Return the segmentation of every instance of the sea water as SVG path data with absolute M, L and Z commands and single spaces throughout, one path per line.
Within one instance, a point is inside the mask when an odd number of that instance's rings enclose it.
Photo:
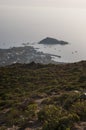
M 86 60 L 86 9 L 74 8 L 65 8 L 45 7 L 17 7 L 3 6 L 1 7 L 0 8 L 0 48 L 7 48 L 15 46 L 22 46 L 22 43 L 26 43 L 29 42 L 29 45 L 33 46 L 38 51 L 42 51 L 42 52 L 61 56 L 61 58 L 55 57 L 54 55 L 53 60 L 54 60 L 62 62 L 74 62 L 82 60 Z M 69 44 L 67 45 L 62 46 L 60 45 L 42 45 L 37 43 L 44 38 L 46 37 L 50 37 L 69 42 Z

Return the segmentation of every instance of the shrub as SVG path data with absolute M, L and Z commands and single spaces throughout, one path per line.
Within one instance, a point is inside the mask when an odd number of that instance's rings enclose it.
M 86 121 L 86 105 L 85 101 L 81 102 L 78 102 L 73 105 L 72 104 L 71 110 L 79 116 L 81 121 Z
M 48 121 L 52 121 L 52 119 L 57 120 L 58 120 L 59 117 L 61 113 L 61 108 L 59 107 L 57 107 L 53 105 L 48 105 L 50 106 L 46 106 L 41 110 L 39 111 L 38 116 L 39 121 L 43 121 L 41 122 Z
M 39 121 L 43 122 L 44 126 L 43 124 L 43 130 L 58 130 L 56 129 L 61 130 L 66 130 L 67 128 L 70 129 L 74 122 L 80 121 L 79 120 L 79 116 L 77 114 L 73 113 L 72 114 L 68 113 L 66 112 L 68 111 L 64 111 L 62 108 L 54 106 L 55 105 L 50 105 L 48 106 L 47 106 L 38 113 L 38 117 Z
M 25 109 L 25 116 L 28 117 L 29 121 L 30 120 L 36 117 L 37 109 L 37 105 L 35 104 L 30 104 L 27 109 L 26 111 Z

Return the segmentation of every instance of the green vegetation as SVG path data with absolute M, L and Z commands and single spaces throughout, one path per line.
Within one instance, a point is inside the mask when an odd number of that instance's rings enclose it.
M 25 130 L 25 128 L 35 128 L 35 130 L 39 130 L 37 129 L 44 130 L 72 130 L 74 124 L 80 121 L 81 122 L 86 122 L 86 97 L 83 98 L 83 94 L 85 93 L 86 89 L 86 61 L 81 61 L 83 62 L 68 64 L 62 64 L 56 65 L 52 64 L 44 65 L 40 64 L 36 64 L 33 62 L 29 64 L 14 64 L 9 66 L 3 67 L 0 68 L 0 130 L 7 130 L 7 128 L 12 128 L 15 126 L 17 130 Z

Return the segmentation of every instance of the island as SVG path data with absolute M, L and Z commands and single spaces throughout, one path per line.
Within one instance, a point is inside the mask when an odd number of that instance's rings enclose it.
M 60 40 L 54 39 L 56 38 L 47 37 L 46 38 L 40 41 L 39 44 L 55 44 L 64 45 L 68 44 L 68 42 Z
M 48 64 L 51 63 L 58 64 L 58 62 L 54 61 L 54 57 L 62 58 L 61 57 L 60 55 L 56 55 L 40 52 L 39 52 L 33 47 L 24 45 L 26 46 L 22 47 L 14 47 L 7 49 L 0 49 L 0 66 L 4 66 L 13 64 L 18 63 L 24 63 L 22 64 L 27 63 L 29 63 L 33 61 L 36 63 Z

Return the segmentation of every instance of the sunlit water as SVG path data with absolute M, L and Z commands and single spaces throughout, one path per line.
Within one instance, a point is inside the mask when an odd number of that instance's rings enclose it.
M 80 47 L 79 49 L 78 46 L 74 47 L 75 46 L 71 44 L 67 45 L 44 45 L 36 43 L 35 43 L 31 45 L 35 48 L 36 48 L 37 51 L 41 51 L 45 53 L 49 53 L 49 54 L 61 56 L 61 58 L 55 57 L 54 55 L 53 60 L 61 62 L 75 62 L 83 60 L 86 60 L 86 56 L 85 47 L 83 51 Z
M 52 54 L 59 55 L 62 57 L 60 58 L 56 57 L 52 58 L 57 61 L 64 62 L 73 62 L 82 60 L 86 60 L 86 9 L 74 9 L 58 8 L 54 8 L 48 7 L 50 8 L 44 7 L 11 7 L 7 6 L 5 7 L 0 7 L 0 48 L 7 48 L 15 46 L 21 46 L 23 42 L 24 43 L 30 42 L 29 46 L 30 45 L 35 47 L 33 48 L 40 48 L 36 50 L 39 51 L 43 51 L 41 52 Z M 41 40 L 47 36 L 62 40 L 69 42 L 69 45 L 62 46 L 60 45 L 41 45 L 36 43 Z

